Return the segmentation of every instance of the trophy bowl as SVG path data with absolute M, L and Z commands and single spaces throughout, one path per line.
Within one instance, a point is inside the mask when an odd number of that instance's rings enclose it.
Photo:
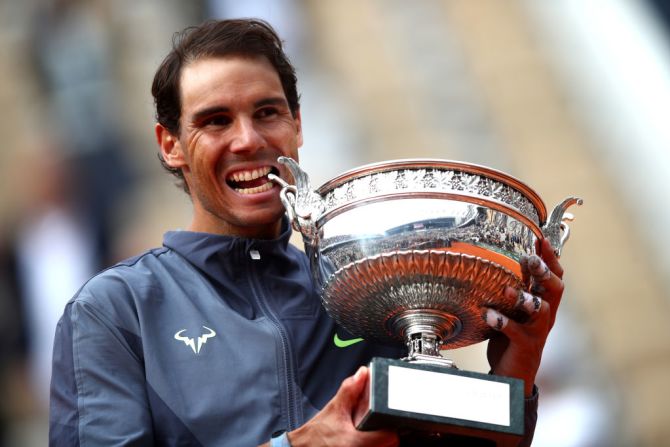
M 517 308 L 517 300 L 505 298 L 504 286 L 525 287 L 520 260 L 536 252 L 539 239 L 548 237 L 558 256 L 569 235 L 567 208 L 583 201 L 571 196 L 555 207 L 548 218 L 545 205 L 536 192 L 522 182 L 502 172 L 487 167 L 455 161 L 421 159 L 388 161 L 351 169 L 313 191 L 307 174 L 291 158 L 279 157 L 293 175 L 295 186 L 270 173 L 270 179 L 282 185 L 280 196 L 293 227 L 302 234 L 313 277 L 324 306 L 335 321 L 355 336 L 387 344 L 406 344 L 408 356 L 400 360 L 375 357 L 371 360 L 368 388 L 353 417 L 359 430 L 373 430 L 381 428 L 408 429 L 415 437 L 423 434 L 486 440 L 498 446 L 516 445 L 524 432 L 524 385 L 521 379 L 458 370 L 452 361 L 441 355 L 441 350 L 462 347 L 488 339 L 494 333 L 481 316 L 487 306 L 522 322 L 528 316 Z
M 515 300 L 507 300 L 502 292 L 505 286 L 522 287 L 521 256 L 535 254 L 537 239 L 547 236 L 558 253 L 569 236 L 567 207 L 581 203 L 581 199 L 569 197 L 556 207 L 549 218 L 544 203 L 534 190 L 508 174 L 486 167 L 462 162 L 431 159 L 394 160 L 364 166 L 345 172 L 313 191 L 308 176 L 293 159 L 281 157 L 279 161 L 287 165 L 295 180 L 295 185 L 290 185 L 273 175 L 283 186 L 281 197 L 294 228 L 302 234 L 314 279 L 325 307 L 332 317 L 353 335 L 388 344 L 406 343 L 410 358 L 423 355 L 439 357 L 439 350 L 467 346 L 489 338 L 493 330 L 482 319 L 483 307 L 492 307 L 513 318 L 523 319 L 525 314 L 517 309 Z

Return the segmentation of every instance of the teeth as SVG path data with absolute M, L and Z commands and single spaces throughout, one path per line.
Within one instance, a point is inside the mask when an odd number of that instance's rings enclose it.
M 233 173 L 230 177 L 234 182 L 249 181 L 265 176 L 271 172 L 271 167 L 264 167 L 262 168 L 255 169 L 248 171 L 240 171 Z
M 235 192 L 236 191 L 241 194 L 254 194 L 267 191 L 273 188 L 273 184 L 272 182 L 268 182 L 260 186 L 252 188 L 235 188 Z

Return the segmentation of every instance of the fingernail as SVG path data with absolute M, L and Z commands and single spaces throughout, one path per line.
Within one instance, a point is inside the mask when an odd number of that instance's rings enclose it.
M 357 381 L 363 373 L 365 368 L 364 366 L 360 366 L 354 375 L 354 379 Z
M 541 281 L 548 280 L 551 276 L 551 272 L 548 267 L 540 257 L 536 255 L 532 255 L 528 261 L 528 267 L 532 276 Z
M 536 296 L 524 291 L 519 291 L 519 296 L 518 305 L 524 307 L 529 313 L 533 313 L 538 312 L 541 306 L 541 300 Z
M 505 328 L 508 322 L 508 318 L 496 311 L 492 309 L 486 309 L 482 316 L 487 325 L 488 325 L 494 329 L 499 331 Z

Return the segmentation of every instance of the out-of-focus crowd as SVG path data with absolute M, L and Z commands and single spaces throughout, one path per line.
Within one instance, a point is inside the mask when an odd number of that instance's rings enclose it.
M 6 112 L 29 117 L 29 124 L 22 120 L 17 128 L 5 129 L 4 186 L 0 250 L 0 381 L 3 398 L 0 404 L 0 445 L 45 445 L 53 333 L 66 301 L 91 275 L 119 259 L 122 223 L 139 182 L 138 158 L 132 155 L 138 148 L 124 120 L 118 60 L 120 40 L 113 33 L 115 14 L 110 2 L 66 0 L 13 2 L 3 5 L 3 46 L 13 46 L 4 62 L 14 77 L 3 80 L 14 93 L 13 97 L 5 97 L 2 105 Z

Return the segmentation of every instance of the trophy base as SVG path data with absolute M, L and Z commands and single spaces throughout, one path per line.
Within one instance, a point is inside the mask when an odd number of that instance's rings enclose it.
M 468 445 L 495 446 L 515 446 L 524 433 L 524 409 L 523 380 L 465 371 L 423 363 L 417 364 L 393 359 L 373 358 L 370 364 L 370 379 L 368 383 L 367 399 L 362 399 L 354 417 L 357 428 L 364 431 L 393 427 L 400 433 L 410 432 L 408 439 L 425 440 L 468 440 Z

